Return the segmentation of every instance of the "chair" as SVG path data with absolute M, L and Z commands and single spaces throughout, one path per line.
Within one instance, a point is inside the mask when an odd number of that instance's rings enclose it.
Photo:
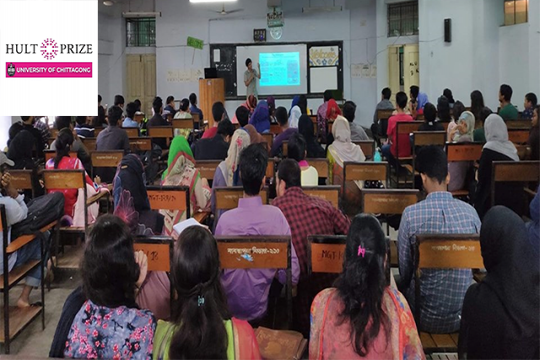
M 117 168 L 118 164 L 121 162 L 124 155 L 124 150 L 114 150 L 112 151 L 91 151 L 90 153 L 92 164 L 92 179 L 95 175 L 96 168 Z
M 233 237 L 217 236 L 216 239 L 218 247 L 221 269 L 286 269 L 287 275 L 286 287 L 287 307 L 287 328 L 290 328 L 290 322 L 292 318 L 292 281 L 291 258 L 291 236 L 237 236 Z
M 55 158 L 56 156 L 56 151 L 54 150 L 44 150 L 45 162 L 46 163 L 51 159 Z M 69 154 L 70 157 L 77 158 L 77 152 L 75 151 L 70 151 Z
M 377 118 L 379 123 L 379 127 L 380 133 L 379 132 L 380 137 L 384 138 L 387 136 L 388 120 L 392 115 L 394 111 L 395 110 L 377 110 Z
M 282 132 L 282 129 L 279 124 L 271 124 L 270 127 L 270 133 L 277 136 L 278 135 Z
M 421 269 L 480 269 L 484 267 L 479 240 L 479 235 L 475 234 L 421 234 L 416 236 L 417 241 L 414 246 L 415 269 L 414 273 L 415 281 L 415 305 L 414 312 L 416 323 L 419 324 L 421 308 L 420 283 Z M 457 351 L 458 337 L 458 333 L 448 334 L 433 334 L 425 332 L 420 332 L 420 338 L 425 352 L 429 353 L 434 351 L 443 352 Z
M 491 188 L 491 206 L 495 206 L 496 184 L 498 182 L 518 182 L 538 184 L 540 180 L 540 161 L 494 161 L 492 169 Z M 530 193 L 527 187 L 523 187 L 524 193 Z M 514 194 L 518 196 L 522 194 Z
M 469 161 L 479 161 L 482 153 L 483 144 L 479 143 L 447 143 L 446 148 L 447 158 L 448 162 Z M 463 197 L 469 195 L 469 190 L 457 190 L 451 192 L 454 197 Z
M 237 208 L 238 206 L 239 199 L 243 197 L 243 189 L 240 185 L 235 187 L 217 187 L 213 189 L 215 196 L 216 212 L 215 217 L 215 224 L 219 223 L 218 222 L 219 216 L 220 211 L 228 210 Z M 268 203 L 268 191 L 265 187 L 259 194 L 261 196 L 263 205 Z
M 202 178 L 206 178 L 209 182 L 210 181 L 214 179 L 215 172 L 217 168 L 221 162 L 221 160 L 200 160 L 196 161 L 196 169 L 199 170 L 200 175 Z
M 148 127 L 148 137 L 152 138 L 153 139 L 166 139 L 167 143 L 167 145 L 169 145 L 171 140 L 174 136 L 173 127 L 169 126 L 151 126 L 153 127 Z M 188 120 L 192 121 L 192 118 Z
M 405 208 L 418 202 L 419 191 L 416 189 L 362 189 L 362 209 L 363 213 L 381 214 L 387 219 L 389 215 L 401 215 L 405 209 Z M 399 261 L 397 247 L 397 240 L 389 240 L 390 256 L 390 262 L 391 266 L 398 266 Z M 389 225 L 387 220 L 387 233 L 389 235 Z
M 189 119 L 173 119 L 172 122 L 172 128 L 175 129 L 193 129 L 193 119 L 191 118 L 187 118 Z
M 411 122 L 407 121 L 398 121 L 396 125 L 396 136 L 395 134 L 396 148 L 399 149 L 400 147 L 400 137 L 407 134 L 407 143 L 410 145 L 409 135 L 417 131 L 420 125 L 423 124 L 423 121 L 415 121 Z M 396 186 L 399 187 L 400 181 L 400 172 L 399 168 L 402 162 L 413 162 L 413 156 L 405 157 L 399 157 L 399 150 L 396 157 L 396 161 L 398 165 L 398 169 L 396 171 Z M 407 177 L 406 175 L 404 183 L 407 184 Z M 413 180 L 414 178 L 414 170 L 412 173 Z M 414 180 L 410 182 L 414 185 Z
M 96 148 L 96 144 L 97 138 L 93 137 L 94 138 L 81 138 L 81 140 L 84 146 L 90 151 L 94 151 Z
M 312 158 L 310 159 L 306 159 L 310 166 L 312 166 L 317 170 L 319 177 L 319 179 L 324 179 L 324 180 L 328 179 L 329 175 L 329 163 L 327 158 Z
M 129 140 L 130 150 L 133 152 L 141 152 L 148 151 L 152 150 L 152 145 L 151 138 L 147 137 L 139 137 L 137 138 L 130 138 Z
M 343 271 L 343 261 L 344 259 L 347 236 L 341 235 L 308 235 L 308 273 L 331 273 L 338 274 Z
M 32 190 L 32 198 L 36 197 L 35 196 L 35 190 L 33 186 L 33 170 L 9 170 L 9 174 L 11 175 L 11 184 L 18 190 Z
M 190 211 L 190 206 L 189 187 L 185 186 L 147 186 L 147 192 L 151 210 L 171 210 L 186 211 L 186 219 L 191 217 Z
M 375 141 L 371 140 L 365 140 L 361 141 L 353 141 L 353 143 L 361 147 L 361 149 L 364 154 L 366 158 L 366 160 L 372 160 L 375 152 Z
M 387 187 L 388 181 L 388 162 L 344 162 L 343 171 L 343 180 L 342 189 L 344 189 L 346 181 L 355 181 L 378 180 L 384 182 Z M 342 196 L 344 196 L 343 191 L 342 192 Z
M 508 131 L 509 140 L 515 144 L 527 144 L 529 137 L 530 129 L 511 128 Z
M 104 130 L 104 127 L 95 127 L 94 130 L 94 134 L 96 138 L 98 136 L 100 132 Z
M 302 187 L 303 192 L 307 195 L 319 198 L 331 202 L 333 206 L 337 209 L 339 209 L 339 195 L 341 187 L 338 185 L 329 185 L 327 186 L 318 186 Z
M 123 130 L 125 130 L 129 138 L 134 138 L 139 137 L 139 128 L 130 127 L 124 128 L 126 127 L 122 127 Z
M 269 154 L 271 150 L 273 145 L 273 139 L 274 135 L 271 133 L 264 133 L 266 134 L 261 134 L 265 142 L 267 143 L 268 150 Z

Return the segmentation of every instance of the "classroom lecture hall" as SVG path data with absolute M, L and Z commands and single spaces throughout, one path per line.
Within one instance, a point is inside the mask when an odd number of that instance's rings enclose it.
M 540 359 L 540 135 L 539 131 L 540 61 L 540 0 L 97 0 L 99 39 L 97 112 L 70 116 L 3 116 L 5 130 L 0 136 L 0 288 L 1 292 L 0 359 L 80 358 L 119 359 Z

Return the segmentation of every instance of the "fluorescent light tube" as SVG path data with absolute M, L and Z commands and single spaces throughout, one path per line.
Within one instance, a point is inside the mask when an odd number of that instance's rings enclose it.
M 238 0 L 190 0 L 191 3 L 218 3 L 231 2 L 235 2 Z

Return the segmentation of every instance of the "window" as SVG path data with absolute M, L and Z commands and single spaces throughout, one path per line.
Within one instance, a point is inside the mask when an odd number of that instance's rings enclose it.
M 504 0 L 504 10 L 505 18 L 504 25 L 512 25 L 526 23 L 528 22 L 528 0 Z
M 388 37 L 418 35 L 418 1 L 410 1 L 401 3 L 388 5 Z
M 126 36 L 127 40 L 126 43 L 128 47 L 147 47 L 156 45 L 155 34 L 155 18 L 130 18 L 126 20 Z

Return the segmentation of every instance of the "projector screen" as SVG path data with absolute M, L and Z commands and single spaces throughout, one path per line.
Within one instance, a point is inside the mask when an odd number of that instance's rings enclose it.
M 307 48 L 305 44 L 296 44 L 298 45 L 237 46 L 237 92 L 238 96 L 246 96 L 246 87 L 244 81 L 244 74 L 247 69 L 245 65 L 245 61 L 248 57 L 252 60 L 254 69 L 258 70 L 257 64 L 260 64 L 261 72 L 261 79 L 257 81 L 257 90 L 259 95 L 294 95 L 307 93 Z

